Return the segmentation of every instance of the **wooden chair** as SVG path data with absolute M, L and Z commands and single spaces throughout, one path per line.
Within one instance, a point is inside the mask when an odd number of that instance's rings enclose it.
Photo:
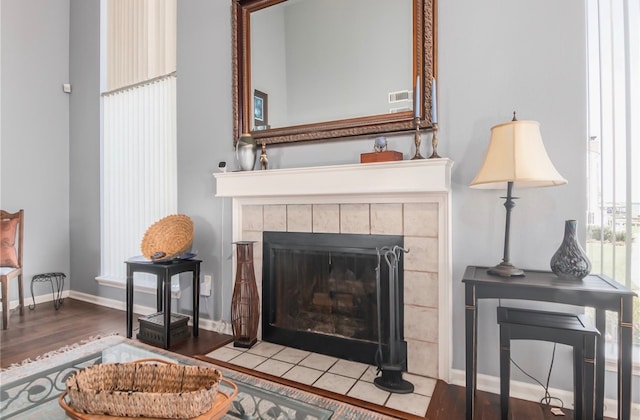
M 0 276 L 2 299 L 2 307 L 3 329 L 7 329 L 9 324 L 9 303 L 10 299 L 9 288 L 10 279 L 17 278 L 18 284 L 19 305 L 18 307 L 20 315 L 23 316 L 24 301 L 22 261 L 23 251 L 23 233 L 24 211 L 22 209 L 15 213 L 10 213 L 0 209 L 0 218 L 3 227 L 2 238 L 3 242 L 0 263 L 5 265 L 0 267 Z M 11 226 L 11 234 L 15 233 L 15 237 L 5 236 L 4 228 L 9 224 L 16 223 L 12 221 L 17 219 L 17 223 L 14 230 Z M 10 243 L 15 240 L 15 256 L 12 245 L 5 249 L 6 244 L 4 243 L 7 239 Z M 7 265 L 7 260 L 13 260 L 13 263 Z

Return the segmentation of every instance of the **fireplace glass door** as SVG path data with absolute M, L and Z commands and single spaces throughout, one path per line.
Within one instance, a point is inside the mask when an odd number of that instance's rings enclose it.
M 378 268 L 378 252 L 384 247 L 403 246 L 403 237 L 393 235 L 372 235 L 264 232 L 263 283 L 263 340 L 350 360 L 373 364 L 381 330 L 384 342 L 388 330 L 389 310 L 389 271 L 383 257 L 380 271 Z M 400 264 L 399 275 L 399 290 L 402 290 L 402 270 Z M 402 294 L 397 302 L 402 309 Z

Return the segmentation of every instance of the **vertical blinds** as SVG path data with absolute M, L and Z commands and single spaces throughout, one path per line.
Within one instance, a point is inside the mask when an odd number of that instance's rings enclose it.
M 110 91 L 139 83 L 172 73 L 176 70 L 176 44 L 177 0 L 107 0 L 107 90 Z
M 176 116 L 176 0 L 108 0 L 106 11 L 106 62 L 103 68 L 106 72 L 107 92 L 102 94 L 102 112 L 101 263 L 101 278 L 123 282 L 126 277 L 125 260 L 141 254 L 140 244 L 146 229 L 157 220 L 177 212 L 177 139 Z M 149 280 L 141 273 L 139 280 Z
M 589 223 L 600 232 L 598 246 L 591 247 L 590 259 L 595 260 L 594 271 L 607 274 L 630 287 L 637 288 L 640 271 L 640 253 L 638 241 L 634 239 L 640 227 L 640 154 L 638 150 L 640 143 L 640 44 L 640 0 L 611 1 L 607 0 L 589 0 L 587 6 L 589 96 L 589 129 L 590 135 L 588 161 L 589 175 Z
M 175 96 L 176 77 L 169 76 L 148 84 L 104 96 L 103 153 L 103 179 L 102 200 L 103 206 L 102 239 L 102 277 L 125 280 L 125 268 L 123 261 L 140 254 L 140 243 L 147 227 L 159 219 L 177 211 L 177 156 Z

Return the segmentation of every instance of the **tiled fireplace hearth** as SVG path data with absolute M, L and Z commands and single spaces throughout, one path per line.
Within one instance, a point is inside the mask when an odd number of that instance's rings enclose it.
M 264 231 L 289 232 L 400 235 L 404 236 L 404 245 L 409 251 L 404 257 L 404 338 L 407 343 L 408 369 L 410 373 L 449 381 L 451 345 L 451 313 L 450 174 L 452 161 L 445 159 L 432 159 L 377 163 L 215 174 L 218 197 L 232 197 L 233 240 L 256 241 L 254 252 L 256 279 L 260 293 L 262 289 L 262 239 Z

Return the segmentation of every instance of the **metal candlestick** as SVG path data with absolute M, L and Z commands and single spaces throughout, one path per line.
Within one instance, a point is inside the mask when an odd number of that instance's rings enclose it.
M 442 157 L 438 155 L 437 150 L 438 142 L 437 135 L 437 131 L 438 129 L 437 124 L 434 123 L 433 126 L 432 146 L 433 150 L 431 156 L 430 154 L 429 159 L 438 158 Z
M 415 155 L 413 156 L 412 160 L 420 159 L 424 159 L 420 152 L 421 139 L 420 130 L 420 117 L 416 116 L 414 120 L 415 124 L 415 130 L 414 141 L 416 149 Z

